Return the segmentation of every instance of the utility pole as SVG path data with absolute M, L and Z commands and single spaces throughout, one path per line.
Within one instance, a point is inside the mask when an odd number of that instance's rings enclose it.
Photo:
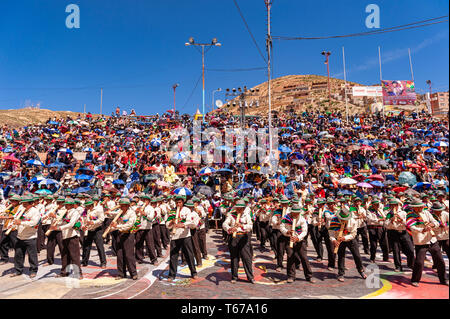
M 268 104 L 269 114 L 268 118 L 269 132 L 269 146 L 270 148 L 269 155 L 271 155 L 273 146 L 272 139 L 272 126 L 271 93 L 271 51 L 272 47 L 271 28 L 271 12 L 272 0 L 265 0 L 265 3 L 267 11 L 267 29 L 266 48 L 268 56 L 267 64 L 268 76 Z
M 216 46 L 220 47 L 222 43 L 218 43 L 217 39 L 215 38 L 212 39 L 211 43 L 197 43 L 195 42 L 193 37 L 189 37 L 189 42 L 185 43 L 186 46 L 192 46 L 190 45 L 197 46 L 201 46 L 202 48 L 202 78 L 203 82 L 202 95 L 202 102 L 203 100 L 202 107 L 203 119 L 203 123 L 205 123 L 205 52 L 204 48 L 207 46 L 208 47 Z
M 173 111 L 173 115 L 175 118 L 175 106 L 176 98 L 175 96 L 176 92 L 176 88 L 180 85 L 178 84 L 179 83 L 175 84 L 172 86 L 174 94 L 174 98 Z
M 86 104 L 84 104 L 83 113 L 86 114 Z
M 102 113 L 102 100 L 103 90 L 101 87 L 101 96 L 100 111 L 100 115 L 104 115 Z
M 327 82 L 328 90 L 328 97 L 329 97 L 328 101 L 329 101 L 328 105 L 330 110 L 328 111 L 331 111 L 331 94 L 330 81 L 329 64 L 329 55 L 331 55 L 331 53 L 329 50 L 328 52 L 322 51 L 322 53 L 320 53 L 326 57 L 325 65 L 326 63 L 327 67 L 328 80 Z
M 349 117 L 347 95 L 347 88 L 346 75 L 345 58 L 345 54 L 344 47 L 342 47 L 343 61 L 344 74 L 345 88 L 345 100 L 346 110 L 346 114 L 347 126 L 349 123 Z

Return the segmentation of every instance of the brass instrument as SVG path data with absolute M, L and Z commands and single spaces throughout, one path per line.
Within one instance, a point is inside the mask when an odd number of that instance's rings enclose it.
M 66 215 L 64 214 L 60 214 L 59 216 L 57 215 L 56 219 L 52 222 L 51 227 L 57 226 L 63 218 Z M 48 229 L 46 233 L 44 234 L 47 236 L 49 236 L 52 232 L 53 230 L 52 229 Z
M 8 215 L 3 218 L 7 219 L 4 224 L 4 228 L 7 229 L 9 224 L 11 220 Z M 16 213 L 19 207 L 19 205 L 17 205 L 11 213 L 13 216 Z M 10 209 L 12 205 L 10 205 L 3 213 Z
M 180 207 L 177 207 L 177 209 L 175 219 L 173 223 L 173 227 L 171 231 L 171 234 L 174 235 L 176 231 L 176 229 L 175 225 L 178 224 L 179 217 L 180 211 Z
M 239 223 L 239 221 L 241 217 L 241 213 L 238 213 L 236 220 L 236 222 L 235 227 L 237 223 L 238 225 Z M 235 238 L 237 234 L 237 232 L 233 232 L 233 238 Z
M 119 213 L 116 215 L 111 223 L 105 231 L 102 236 L 103 238 L 107 238 L 106 237 L 111 230 L 112 226 L 111 227 L 112 223 L 118 222 L 116 221 L 123 215 L 124 211 L 120 212 L 122 213 Z M 113 211 L 120 207 L 121 206 L 118 206 L 116 207 L 112 210 L 110 211 Z
M 341 227 L 339 231 L 338 238 L 341 238 L 343 234 L 345 228 L 347 224 L 347 221 L 343 221 L 345 222 L 341 222 Z M 340 243 L 339 241 L 335 243 L 337 244 L 336 245 L 334 250 L 334 254 L 337 254 L 339 247 Z
M 14 215 L 14 219 L 12 220 L 19 220 L 25 212 L 26 210 L 24 207 L 24 209 L 18 212 Z M 8 235 L 16 228 L 13 222 L 10 227 L 9 225 L 7 226 L 9 226 L 5 233 L 5 235 Z
M 291 237 L 290 240 L 290 248 L 293 248 L 294 244 L 294 243 L 292 239 L 293 234 L 295 231 L 297 220 L 298 219 L 294 219 L 292 223 L 291 231 L 292 231 Z

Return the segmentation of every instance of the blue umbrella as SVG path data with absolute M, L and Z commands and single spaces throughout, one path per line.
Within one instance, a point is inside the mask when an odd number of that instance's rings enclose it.
M 224 168 L 217 170 L 216 173 L 222 173 L 222 172 L 226 173 L 230 173 L 234 172 L 230 169 L 226 168 Z
M 252 188 L 254 187 L 250 184 L 245 182 L 241 184 L 237 187 L 237 190 L 239 190 Z
M 153 138 L 150 143 L 153 147 L 159 147 L 161 144 L 161 140 L 156 138 Z
M 59 122 L 53 121 L 49 121 L 48 124 L 53 125 L 59 125 Z
M 288 133 L 285 133 L 280 136 L 282 137 L 289 137 L 292 135 Z
M 373 181 L 369 183 L 372 185 L 378 187 L 384 187 L 384 184 L 382 182 L 378 181 Z
M 37 191 L 36 190 L 35 194 L 51 194 L 53 193 L 49 190 L 47 189 L 41 189 Z
M 71 191 L 73 192 L 70 193 L 74 194 L 85 193 L 90 191 L 92 189 L 89 187 L 81 187 L 77 188 Z
M 40 185 L 46 185 L 59 184 L 59 182 L 53 179 L 44 179 L 40 181 L 39 184 Z
M 83 168 L 79 168 L 76 172 L 77 175 L 85 174 L 86 175 L 93 175 L 96 173 L 93 170 L 85 167 L 81 167 Z
M 432 184 L 430 183 L 424 182 L 420 182 L 418 183 L 411 188 L 418 190 L 416 189 L 424 189 L 422 188 L 428 189 L 432 187 Z
M 437 149 L 435 148 L 430 148 L 425 151 L 427 153 L 431 153 L 436 154 L 434 153 L 439 153 L 441 152 Z
M 288 153 L 292 152 L 292 149 L 284 145 L 283 145 L 279 147 L 278 150 L 284 153 Z
M 13 151 L 12 147 L 9 146 L 2 151 L 5 153 L 12 153 Z
M 84 152 L 94 152 L 94 149 L 90 148 L 91 147 L 87 147 L 82 150 Z
M 46 166 L 49 168 L 56 167 L 60 168 L 65 166 L 67 165 L 61 162 L 55 161 L 57 162 L 52 163 Z
M 175 189 L 173 192 L 174 194 L 182 196 L 191 196 L 192 194 L 192 193 L 189 189 L 184 187 L 182 187 Z
M 119 179 L 117 179 L 113 181 L 113 184 L 120 185 L 124 185 L 126 184 L 123 180 Z
M 70 149 L 66 148 L 62 148 L 58 150 L 58 152 L 62 152 L 70 154 L 74 154 L 73 153 Z
M 41 176 L 36 176 L 34 177 L 28 182 L 39 183 L 44 180 L 45 180 L 45 178 Z
M 80 174 L 81 175 L 77 175 L 76 174 L 75 179 L 80 180 L 90 180 L 94 177 L 92 175 Z
M 416 184 L 417 183 L 417 179 L 415 175 L 413 173 L 409 172 L 404 172 L 400 173 L 398 181 L 399 181 L 399 184 L 407 184 L 410 186 L 412 186 Z
M 433 144 L 433 146 L 438 147 L 447 147 L 450 145 L 446 142 L 442 141 L 438 142 L 437 142 Z
M 353 195 L 353 192 L 352 192 L 348 190 L 345 189 L 341 191 L 342 194 L 347 195 Z
M 38 160 L 34 159 L 33 160 L 29 160 L 25 162 L 26 164 L 38 166 L 45 166 L 45 164 Z
M 201 175 L 206 175 L 214 173 L 216 170 L 213 168 L 209 167 L 205 167 L 201 169 L 198 174 Z

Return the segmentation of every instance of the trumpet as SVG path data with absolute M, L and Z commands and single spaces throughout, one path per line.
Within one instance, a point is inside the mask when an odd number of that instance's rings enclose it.
M 236 220 L 235 228 L 237 225 L 239 225 L 239 221 L 241 216 L 241 213 L 238 213 Z M 237 234 L 237 232 L 233 232 L 233 238 L 235 238 Z
M 105 231 L 102 236 L 103 238 L 107 238 L 106 237 L 108 234 L 112 229 L 112 223 L 116 223 L 119 218 L 126 212 L 123 211 L 121 212 L 116 215 L 111 223 Z M 112 211 L 117 209 L 118 208 L 112 210 Z
M 52 222 L 51 227 L 57 226 L 63 218 L 64 218 L 65 214 L 60 214 L 60 215 L 56 217 L 56 219 Z M 52 232 L 54 230 L 50 229 L 44 234 L 47 236 L 49 236 Z
M 24 209 L 18 212 L 14 215 L 14 221 L 17 220 L 19 220 L 25 212 L 26 211 L 25 207 Z M 6 230 L 5 235 L 9 235 L 13 230 L 14 228 L 14 231 L 16 227 L 15 226 L 13 222 L 10 227 L 10 225 L 8 225 L 8 229 Z

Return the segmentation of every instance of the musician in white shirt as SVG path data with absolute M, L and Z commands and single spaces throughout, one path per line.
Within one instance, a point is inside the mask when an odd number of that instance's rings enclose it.
M 197 278 L 197 272 L 194 261 L 193 243 L 191 236 L 190 229 L 196 227 L 198 222 L 198 215 L 193 213 L 189 208 L 184 206 L 185 196 L 177 196 L 175 200 L 176 204 L 175 212 L 175 216 L 170 216 L 166 225 L 171 232 L 170 253 L 170 260 L 168 280 L 169 282 L 174 280 L 176 276 L 178 264 L 179 252 L 181 250 L 188 265 L 193 279 Z
M 33 203 L 33 199 L 30 195 L 23 198 L 21 202 L 25 211 L 22 216 L 22 219 L 14 219 L 13 223 L 17 228 L 17 241 L 15 247 L 14 265 L 15 273 L 11 275 L 11 277 L 20 276 L 23 272 L 25 256 L 27 252 L 30 266 L 30 278 L 35 278 L 38 270 L 37 236 L 37 228 L 40 221 L 40 213 Z

